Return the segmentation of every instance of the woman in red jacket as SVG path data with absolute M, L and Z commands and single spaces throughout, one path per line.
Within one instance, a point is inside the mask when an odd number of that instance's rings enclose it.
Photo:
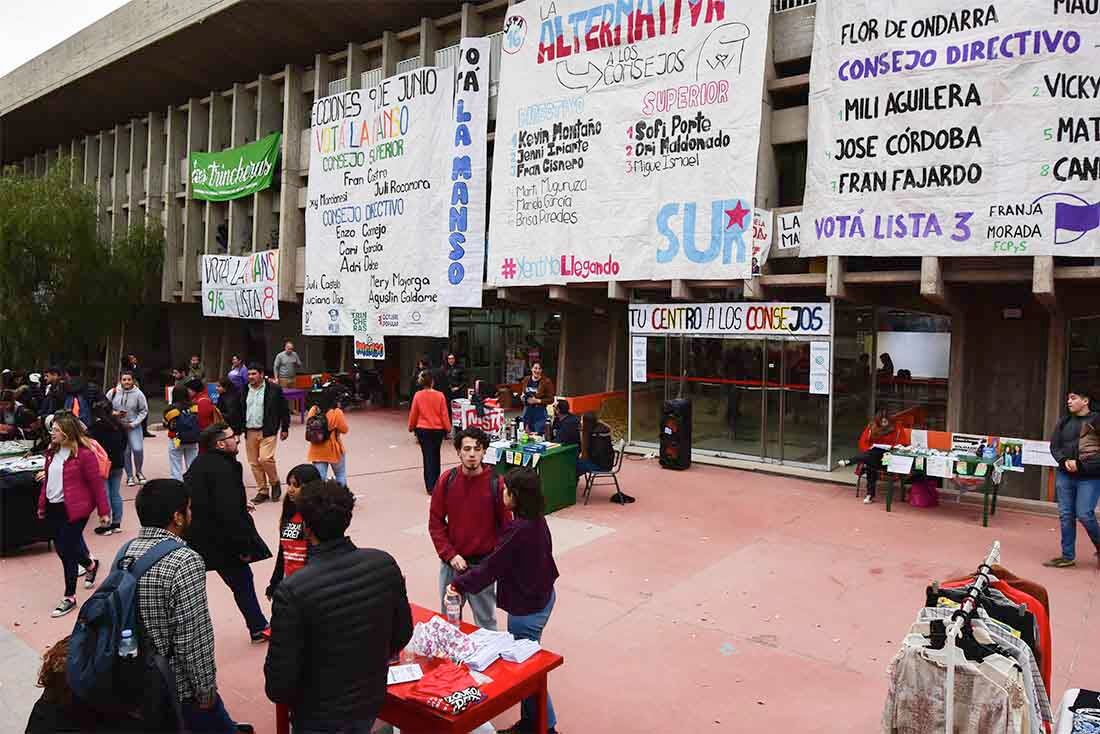
M 839 462 L 842 467 L 854 463 L 863 463 L 867 485 L 867 489 L 864 499 L 866 505 L 874 501 L 879 473 L 882 466 L 882 459 L 885 453 L 884 449 L 876 448 L 876 445 L 894 446 L 898 444 L 900 439 L 898 426 L 889 416 L 885 409 L 881 409 L 876 414 L 872 422 L 867 425 L 859 438 L 858 447 L 862 453 L 850 459 Z
M 100 472 L 98 459 L 81 422 L 71 412 L 63 411 L 55 415 L 50 428 L 51 443 L 46 455 L 45 470 L 37 475 L 42 484 L 38 507 L 38 517 L 48 520 L 52 529 L 55 549 L 62 562 L 65 581 L 64 597 L 52 613 L 53 618 L 63 616 L 76 608 L 77 565 L 86 567 L 85 588 L 93 588 L 100 561 L 92 558 L 83 538 L 83 531 L 90 515 L 97 509 L 101 525 L 109 525 L 111 520 L 105 482 Z
M 434 378 L 430 370 L 421 371 L 418 380 L 419 389 L 413 396 L 407 429 L 415 434 L 422 451 L 424 480 L 427 493 L 431 494 L 441 473 L 440 458 L 441 445 L 451 428 L 446 399 L 442 392 L 434 389 Z

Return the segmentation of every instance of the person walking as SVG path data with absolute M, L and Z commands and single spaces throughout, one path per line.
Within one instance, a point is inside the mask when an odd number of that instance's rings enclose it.
M 216 572 L 232 591 L 253 642 L 262 643 L 269 639 L 270 629 L 258 601 L 250 564 L 271 558 L 271 552 L 258 533 L 251 515 L 253 508 L 247 499 L 243 479 L 243 468 L 238 460 L 238 440 L 232 430 L 225 424 L 215 424 L 201 433 L 200 444 L 205 450 L 194 461 L 184 477 L 192 502 L 192 524 L 190 542 L 205 562 L 207 570 Z
M 347 485 L 347 472 L 346 468 L 347 456 L 341 437 L 349 432 L 349 427 L 344 413 L 338 404 L 339 391 L 330 387 L 323 390 L 319 396 L 317 404 L 311 407 L 306 419 L 305 436 L 308 443 L 307 461 L 311 462 L 320 474 L 320 479 L 326 479 L 330 467 L 337 482 Z
M 276 459 L 278 440 L 286 440 L 289 434 L 290 415 L 288 405 L 280 386 L 266 380 L 262 365 L 255 363 L 249 366 L 248 377 L 248 389 L 244 400 L 245 406 L 244 418 L 247 455 L 258 489 L 252 501 L 257 504 L 273 499 L 277 501 L 281 495 Z
M 148 415 L 148 405 L 146 397 L 135 381 L 133 372 L 123 372 L 120 378 L 120 383 L 107 394 L 115 412 L 127 429 L 127 445 L 124 457 L 124 466 L 127 477 L 127 485 L 131 487 L 146 481 L 143 474 L 144 434 L 142 426 Z
M 451 590 L 463 595 L 475 594 L 497 582 L 497 605 L 508 613 L 507 630 L 516 638 L 541 642 L 543 632 L 556 602 L 555 582 L 559 575 L 553 556 L 552 537 L 544 516 L 544 502 L 539 475 L 534 470 L 523 468 L 511 471 L 504 481 L 503 502 L 516 516 L 504 529 L 493 551 L 482 561 L 454 579 Z M 520 721 L 502 732 L 517 734 L 534 732 L 536 728 L 537 702 L 535 695 L 522 700 Z M 551 699 L 547 694 L 548 724 L 547 734 L 556 734 L 556 716 Z
M 231 358 L 231 367 L 227 374 L 227 378 L 235 385 L 237 389 L 243 391 L 247 385 L 248 379 L 248 369 L 245 363 L 239 355 L 234 354 Z
M 272 575 L 265 593 L 266 598 L 270 601 L 278 584 L 284 579 L 302 568 L 307 563 L 308 547 L 302 517 L 298 507 L 301 490 L 306 484 L 315 481 L 321 481 L 322 477 L 314 465 L 309 463 L 296 466 L 288 473 L 286 481 L 287 491 L 283 501 L 279 525 L 280 531 L 279 548 Z
M 356 499 L 346 486 L 331 480 L 308 483 L 301 491 L 299 506 L 311 551 L 309 563 L 275 587 L 272 616 L 272 636 L 264 667 L 265 689 L 268 699 L 291 708 L 295 734 L 338 732 L 345 734 L 369 734 L 385 698 L 389 660 L 406 646 L 412 635 L 412 619 L 402 570 L 390 555 L 378 549 L 359 549 L 347 535 Z
M 440 474 L 440 452 L 442 443 L 452 427 L 446 405 L 446 399 L 442 392 L 434 389 L 434 377 L 430 371 L 426 370 L 421 372 L 418 378 L 420 389 L 414 394 L 408 420 L 408 431 L 414 434 L 421 448 L 423 460 L 423 472 L 426 491 L 431 494 L 438 481 Z
M 453 443 L 461 464 L 440 477 L 433 493 L 429 513 L 429 532 L 440 560 L 439 588 L 441 609 L 445 612 L 444 600 L 447 589 L 455 577 L 482 561 L 496 546 L 499 534 L 512 517 L 504 502 L 501 483 L 492 469 L 482 463 L 490 441 L 487 434 L 479 428 L 468 428 L 457 434 Z M 495 615 L 496 602 L 495 589 L 491 583 L 467 596 L 477 626 L 495 631 L 497 625 Z
M 1097 522 L 1095 512 L 1100 494 L 1100 467 L 1091 446 L 1085 451 L 1086 459 L 1082 459 L 1082 435 L 1092 444 L 1092 424 L 1096 416 L 1091 407 L 1091 389 L 1074 385 L 1067 395 L 1066 403 L 1068 412 L 1055 427 L 1050 442 L 1051 454 L 1058 464 L 1055 483 L 1061 529 L 1061 555 L 1044 563 L 1045 566 L 1059 568 L 1075 566 L 1077 526 L 1078 521 L 1083 526 L 1095 548 L 1100 563 L 1100 527 Z
M 138 615 L 144 640 L 151 644 L 155 653 L 166 658 L 174 674 L 177 698 L 181 704 L 185 724 L 191 734 L 210 733 L 253 732 L 252 725 L 232 720 L 217 690 L 214 633 L 208 605 L 204 559 L 183 540 L 191 535 L 192 499 L 186 484 L 170 479 L 156 479 L 144 485 L 137 494 L 135 508 L 141 527 L 140 534 L 122 550 L 122 562 L 135 562 L 160 543 L 169 542 L 178 546 L 150 568 L 138 581 Z
M 242 394 L 234 381 L 228 378 L 223 378 L 218 384 L 217 389 L 218 399 L 216 407 L 221 414 L 225 423 L 231 427 L 237 435 L 243 435 L 245 431 L 244 409 Z
M 121 523 L 123 515 L 123 502 L 121 493 L 125 448 L 127 444 L 126 430 L 122 423 L 113 412 L 110 403 L 105 400 L 92 405 L 93 422 L 88 434 L 104 448 L 110 460 L 110 470 L 105 483 L 111 514 L 111 523 L 107 526 L 98 526 L 93 530 L 98 536 L 121 532 Z
M 293 387 L 298 372 L 302 367 L 301 359 L 295 350 L 293 342 L 288 340 L 284 345 L 284 350 L 278 353 L 274 359 L 273 370 L 279 385 L 284 389 Z
M 124 358 L 120 373 L 120 385 L 121 383 L 121 374 L 128 372 L 132 374 L 135 386 L 145 394 L 153 387 L 148 383 L 146 370 L 140 366 L 138 359 L 135 354 L 129 354 Z M 146 415 L 142 422 L 142 434 L 144 438 L 150 438 L 154 435 L 147 430 L 147 421 L 148 415 Z
M 520 392 L 524 407 L 522 419 L 527 433 L 540 434 L 544 433 L 546 423 L 548 419 L 547 406 L 553 403 L 555 394 L 555 385 L 544 373 L 541 363 L 536 362 L 531 365 L 531 375 L 524 377 L 520 386 Z
M 91 556 L 83 537 L 85 527 L 92 511 L 98 511 L 101 526 L 109 526 L 111 518 L 105 483 L 100 471 L 98 459 L 82 424 L 72 413 L 61 412 L 54 416 L 49 430 L 50 440 L 44 470 L 36 476 L 41 485 L 38 501 L 38 518 L 47 520 L 51 530 L 55 550 L 61 561 L 64 575 L 64 595 L 50 616 L 59 617 L 69 613 L 76 607 L 76 587 L 79 565 L 85 568 L 85 588 L 93 588 L 100 563 Z
M 180 384 L 172 389 L 171 396 L 172 400 L 163 413 L 163 421 L 168 430 L 170 475 L 179 482 L 198 454 L 198 442 L 200 433 L 198 409 L 192 403 L 187 389 Z

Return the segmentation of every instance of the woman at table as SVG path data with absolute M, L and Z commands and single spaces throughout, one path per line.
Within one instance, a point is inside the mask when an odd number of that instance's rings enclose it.
M 555 388 L 553 381 L 544 374 L 542 364 L 536 361 L 531 367 L 531 374 L 523 378 L 520 385 L 520 396 L 524 406 L 523 415 L 523 422 L 527 433 L 543 434 L 548 417 L 547 407 L 554 402 Z
M 63 566 L 65 586 L 64 596 L 50 616 L 61 617 L 76 608 L 76 584 L 79 564 L 86 568 L 84 588 L 93 588 L 100 563 L 92 558 L 83 538 L 84 527 L 93 511 L 98 510 L 101 525 L 110 525 L 110 512 L 105 483 L 100 471 L 98 459 L 81 422 L 71 413 L 63 411 L 55 415 L 50 428 L 50 445 L 46 454 L 45 469 L 36 476 L 41 485 L 38 507 L 38 518 L 47 520 L 52 530 L 54 546 Z
M 442 443 L 452 427 L 447 409 L 445 396 L 438 390 L 434 389 L 435 379 L 430 370 L 424 370 L 419 373 L 417 381 L 419 388 L 413 397 L 408 423 L 409 432 L 414 433 L 422 451 L 424 480 L 427 493 L 431 494 L 439 478 L 441 460 L 440 455 Z
M 243 390 L 248 380 L 247 374 L 248 370 L 246 365 L 239 355 L 234 354 L 231 358 L 231 367 L 227 374 L 227 378 L 236 388 L 239 391 Z
M 539 474 L 531 469 L 521 468 L 510 471 L 504 483 L 503 497 L 506 507 L 513 512 L 515 518 L 504 526 L 494 551 L 474 567 L 454 579 L 450 589 L 460 594 L 476 593 L 497 582 L 497 606 L 508 613 L 508 630 L 515 638 L 540 641 L 556 600 L 554 584 L 559 575 L 552 553 L 552 537 L 544 516 L 544 501 Z M 537 714 L 537 698 L 533 696 L 522 701 L 520 722 L 500 732 L 507 734 L 534 733 Z M 547 734 L 556 734 L 556 716 L 548 694 L 547 698 L 548 722 Z
M 880 409 L 870 423 L 866 426 L 859 439 L 858 446 L 861 453 L 847 460 L 840 461 L 838 465 L 862 464 L 867 486 L 863 504 L 869 504 L 874 501 L 878 479 L 885 450 L 876 446 L 894 446 L 900 442 L 899 428 L 889 416 L 886 409 Z

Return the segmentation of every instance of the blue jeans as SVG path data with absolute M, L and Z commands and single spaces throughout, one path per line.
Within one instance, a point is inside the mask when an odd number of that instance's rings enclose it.
M 370 734 L 375 719 L 361 721 L 311 721 L 295 722 L 293 726 L 293 734 Z
M 183 717 L 188 729 L 191 734 L 225 734 L 236 732 L 236 723 L 229 715 L 220 696 L 218 696 L 213 706 L 208 710 L 203 710 L 195 702 L 182 704 Z
M 320 474 L 322 480 L 327 479 L 329 466 L 331 467 L 336 481 L 343 485 L 347 486 L 347 475 L 346 470 L 347 456 L 346 453 L 341 455 L 340 461 L 336 463 L 314 461 L 313 465 Z
M 538 612 L 528 615 L 509 615 L 507 625 L 508 632 L 518 639 L 526 639 L 541 642 L 542 633 L 547 623 L 556 600 L 556 592 L 552 591 L 550 599 L 545 608 Z M 537 715 L 537 698 L 533 696 L 523 700 L 521 706 L 521 718 L 535 726 Z M 556 727 L 556 717 L 549 693 L 547 697 L 548 719 L 548 727 Z
M 144 438 L 143 429 L 140 425 L 127 431 L 127 443 L 124 450 L 124 465 L 127 478 L 130 482 L 135 478 L 135 474 L 141 474 L 143 466 L 143 446 Z
M 106 480 L 106 486 L 107 494 L 111 510 L 111 521 L 113 525 L 120 525 L 123 517 L 123 501 L 121 495 L 121 484 L 123 473 L 122 469 L 111 470 Z
M 543 434 L 548 418 L 547 410 L 545 406 L 527 406 L 523 413 L 523 420 L 525 429 L 528 433 Z
M 1085 529 L 1094 545 L 1100 550 L 1100 526 L 1097 522 L 1095 511 L 1100 495 L 1100 478 L 1079 477 L 1059 469 L 1056 476 L 1056 491 L 1061 527 L 1062 557 L 1071 560 L 1075 559 L 1076 537 L 1076 524 L 1078 520 Z
M 182 444 L 178 447 L 170 444 L 168 455 L 170 466 L 171 477 L 178 481 L 182 481 L 185 473 L 198 454 L 198 444 Z
M 250 633 L 254 634 L 265 630 L 268 626 L 268 621 L 260 606 L 255 589 L 253 575 L 248 564 L 242 563 L 240 566 L 219 570 L 219 575 L 233 593 L 235 601 L 245 620 Z

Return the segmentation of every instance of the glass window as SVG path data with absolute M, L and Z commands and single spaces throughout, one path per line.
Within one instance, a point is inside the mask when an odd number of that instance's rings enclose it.
M 887 409 L 891 415 L 901 415 L 910 418 L 914 425 L 933 430 L 946 430 L 946 418 L 951 341 L 950 318 L 946 316 L 884 308 L 879 310 L 876 332 L 876 407 Z

